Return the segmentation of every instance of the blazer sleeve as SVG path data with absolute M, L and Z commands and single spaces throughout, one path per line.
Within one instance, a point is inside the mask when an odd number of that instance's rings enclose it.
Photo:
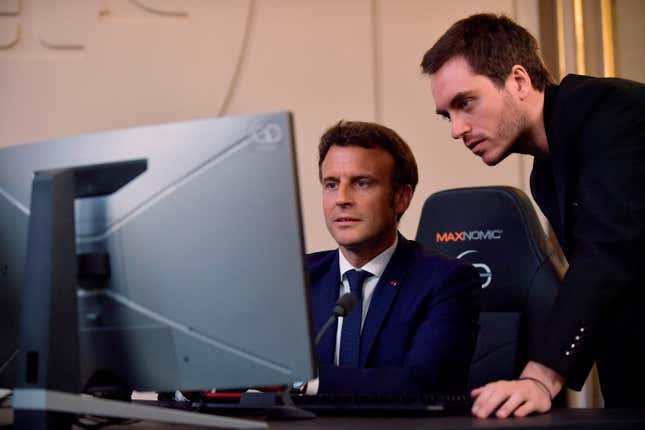
M 574 389 L 581 389 L 595 358 L 594 350 L 602 347 L 598 342 L 598 334 L 604 331 L 604 336 L 620 336 L 620 333 L 607 333 L 608 321 L 617 317 L 626 302 L 633 300 L 635 292 L 644 285 L 643 257 L 645 257 L 645 189 L 642 184 L 645 171 L 645 120 L 642 96 L 638 103 L 618 91 L 607 95 L 601 107 L 590 112 L 574 151 L 569 157 L 576 165 L 566 165 L 570 170 L 567 174 L 576 178 L 575 193 L 567 198 L 567 211 L 572 216 L 566 222 L 567 241 L 572 244 L 567 253 L 569 267 L 550 315 L 544 338 L 544 347 L 534 353 L 533 360 L 543 363 L 567 378 L 567 385 Z
M 386 393 L 391 394 L 420 394 L 426 392 L 459 393 L 466 391 L 468 374 L 478 330 L 479 302 L 481 283 L 478 273 L 472 266 L 461 264 L 453 265 L 451 270 L 443 274 L 441 280 L 434 279 L 428 282 L 438 282 L 439 286 L 425 303 L 421 317 L 400 367 L 344 368 L 332 366 L 321 366 L 319 370 L 320 385 L 319 392 L 366 394 Z M 387 338 L 380 341 L 387 343 Z

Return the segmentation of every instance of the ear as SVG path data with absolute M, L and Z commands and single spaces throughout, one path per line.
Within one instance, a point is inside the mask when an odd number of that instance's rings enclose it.
M 528 97 L 533 88 L 530 76 L 524 67 L 516 64 L 512 68 L 506 83 L 507 89 L 517 96 L 522 101 Z
M 413 191 L 411 185 L 404 185 L 395 191 L 394 200 L 394 207 L 397 214 L 403 214 L 408 208 L 410 204 L 413 195 Z

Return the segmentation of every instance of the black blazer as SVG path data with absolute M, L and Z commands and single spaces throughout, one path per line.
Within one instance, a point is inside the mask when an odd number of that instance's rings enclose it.
M 531 358 L 552 368 L 565 376 L 570 388 L 580 389 L 595 359 L 598 363 L 603 391 L 607 403 L 630 377 L 637 362 L 645 359 L 645 319 L 639 316 L 645 304 L 645 161 L 645 86 L 639 83 L 618 79 L 604 79 L 570 75 L 557 87 L 546 90 L 544 116 L 550 155 L 548 160 L 535 160 L 531 178 L 531 187 L 534 198 L 551 223 L 570 265 L 551 314 L 543 348 Z
M 318 347 L 320 392 L 372 394 L 379 393 L 395 394 L 429 392 L 463 392 L 466 388 L 468 373 L 477 335 L 481 282 L 477 271 L 471 266 L 459 260 L 449 259 L 427 250 L 399 235 L 398 245 L 375 289 L 362 330 L 359 368 L 337 367 L 333 364 L 337 327 L 333 324 L 322 338 Z M 311 283 L 314 327 L 316 333 L 331 315 L 333 306 L 339 296 L 340 279 L 338 250 L 313 253 L 307 257 Z

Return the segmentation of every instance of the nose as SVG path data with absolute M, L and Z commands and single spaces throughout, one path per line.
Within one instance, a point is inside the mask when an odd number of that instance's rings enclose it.
M 455 115 L 451 118 L 451 134 L 453 139 L 458 139 L 462 138 L 472 130 L 470 126 L 461 116 Z
M 341 206 L 345 206 L 351 204 L 352 200 L 351 193 L 351 187 L 346 183 L 341 181 L 338 185 L 338 188 L 336 194 L 336 205 Z

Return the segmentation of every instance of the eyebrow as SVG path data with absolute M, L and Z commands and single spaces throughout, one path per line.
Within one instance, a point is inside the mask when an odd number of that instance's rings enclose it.
M 368 179 L 373 181 L 377 180 L 372 176 L 368 174 L 360 174 L 358 175 L 352 176 L 349 178 L 351 183 L 352 182 L 363 179 Z M 322 180 L 323 183 L 327 181 L 340 181 L 340 178 L 336 176 L 328 175 L 330 176 L 323 177 Z

